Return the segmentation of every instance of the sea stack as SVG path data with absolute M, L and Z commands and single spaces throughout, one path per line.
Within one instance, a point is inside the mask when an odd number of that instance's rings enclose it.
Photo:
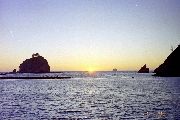
M 154 73 L 156 73 L 155 76 L 170 77 L 179 77 L 180 75 L 180 44 L 167 58 L 164 62 L 164 63 L 159 66 L 159 67 L 154 70 Z
M 146 67 L 146 64 L 142 67 L 141 68 L 138 72 L 139 73 L 149 73 L 149 68 Z
M 33 53 L 32 58 L 24 60 L 26 61 L 23 61 L 22 65 L 21 63 L 19 67 L 19 72 L 22 73 L 49 73 L 50 71 L 50 66 L 48 64 L 47 60 L 45 59 L 37 53 L 35 54 L 34 55 Z

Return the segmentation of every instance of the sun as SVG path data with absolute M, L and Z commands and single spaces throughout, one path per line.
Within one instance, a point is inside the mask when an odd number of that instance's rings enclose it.
M 94 68 L 90 67 L 89 69 L 88 67 L 88 72 L 91 73 L 92 73 L 96 70 Z
M 95 77 L 96 75 L 96 73 L 95 68 L 89 67 L 88 70 L 88 74 L 86 74 L 90 77 Z

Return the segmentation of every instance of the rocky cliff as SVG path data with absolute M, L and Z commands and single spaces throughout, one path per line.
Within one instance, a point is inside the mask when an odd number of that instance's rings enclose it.
M 165 76 L 163 77 L 170 76 L 180 76 L 180 44 L 167 58 L 164 62 L 164 63 L 159 66 L 159 67 L 154 70 L 156 76 Z
M 24 60 L 26 61 L 23 61 L 22 65 L 21 63 L 19 67 L 19 72 L 22 73 L 46 73 L 50 72 L 50 66 L 48 64 L 47 60 L 45 59 L 37 53 L 38 54 L 34 54 L 33 53 L 32 58 Z

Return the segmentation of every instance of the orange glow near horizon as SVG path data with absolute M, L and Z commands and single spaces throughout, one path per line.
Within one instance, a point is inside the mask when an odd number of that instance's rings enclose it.
M 43 53 L 44 52 L 38 53 L 42 56 L 47 60 L 50 66 L 50 70 L 53 71 L 91 71 L 89 72 L 96 71 L 110 71 L 114 68 L 118 69 L 118 71 L 135 71 L 139 70 L 145 63 L 150 69 L 150 70 L 154 70 L 157 67 L 165 60 L 168 55 L 168 50 L 164 53 L 157 53 L 156 51 L 151 53 L 151 54 L 147 53 L 147 54 L 138 53 L 134 54 L 131 50 L 129 54 L 125 54 L 124 52 L 128 52 L 128 49 L 127 51 L 123 51 L 115 54 L 108 53 L 103 51 L 99 52 L 100 51 L 78 51 L 70 53 L 62 54 L 61 56 L 56 53 L 51 53 L 47 52 Z M 25 53 L 21 51 L 20 50 L 18 54 L 14 53 L 8 53 L 4 52 L 0 55 L 2 56 L 0 62 L 0 71 L 3 72 L 9 72 L 16 68 L 17 72 L 19 68 L 19 65 L 26 59 L 32 58 L 31 57 L 32 53 L 31 52 Z
M 152 70 L 159 66 L 164 60 L 166 58 L 164 54 L 164 58 L 160 57 L 158 58 L 157 56 L 156 58 L 152 57 L 145 56 L 141 57 L 125 57 L 127 56 L 121 57 L 102 57 L 104 56 L 98 57 L 80 57 L 82 56 L 72 58 L 64 57 L 60 58 L 58 57 L 52 58 L 54 57 L 47 57 L 50 55 L 45 55 L 39 54 L 41 55 L 47 60 L 50 66 L 51 71 L 87 71 L 91 72 L 96 71 L 112 71 L 113 67 L 114 68 L 118 69 L 118 71 L 136 71 L 140 69 L 144 64 L 147 64 L 147 67 L 149 67 L 151 71 Z M 2 59 L 0 62 L 1 68 L 0 66 L 0 71 L 3 72 L 9 72 L 15 69 L 18 71 L 19 66 L 27 57 L 27 59 L 31 57 L 32 56 L 23 56 L 21 59 L 19 56 L 15 57 L 11 56 L 12 57 L 7 57 Z
M 92 72 L 96 71 L 96 69 L 92 67 L 89 67 L 88 70 L 89 73 L 94 73 Z

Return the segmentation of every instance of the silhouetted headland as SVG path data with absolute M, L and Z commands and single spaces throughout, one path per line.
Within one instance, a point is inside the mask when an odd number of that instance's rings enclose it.
M 142 67 L 141 68 L 138 72 L 139 73 L 149 73 L 149 68 L 146 67 L 146 64 Z
M 49 73 L 50 71 L 50 67 L 47 60 L 43 57 L 41 56 L 37 53 L 35 54 L 33 54 L 32 57 L 33 58 L 27 59 L 25 61 L 24 60 L 22 64 L 20 64 L 19 69 L 19 73 Z
M 180 44 L 167 58 L 164 62 L 164 63 L 159 66 L 159 67 L 154 70 L 154 73 L 156 73 L 155 76 L 170 77 L 174 77 L 172 76 L 177 77 L 179 77 L 180 75 Z

